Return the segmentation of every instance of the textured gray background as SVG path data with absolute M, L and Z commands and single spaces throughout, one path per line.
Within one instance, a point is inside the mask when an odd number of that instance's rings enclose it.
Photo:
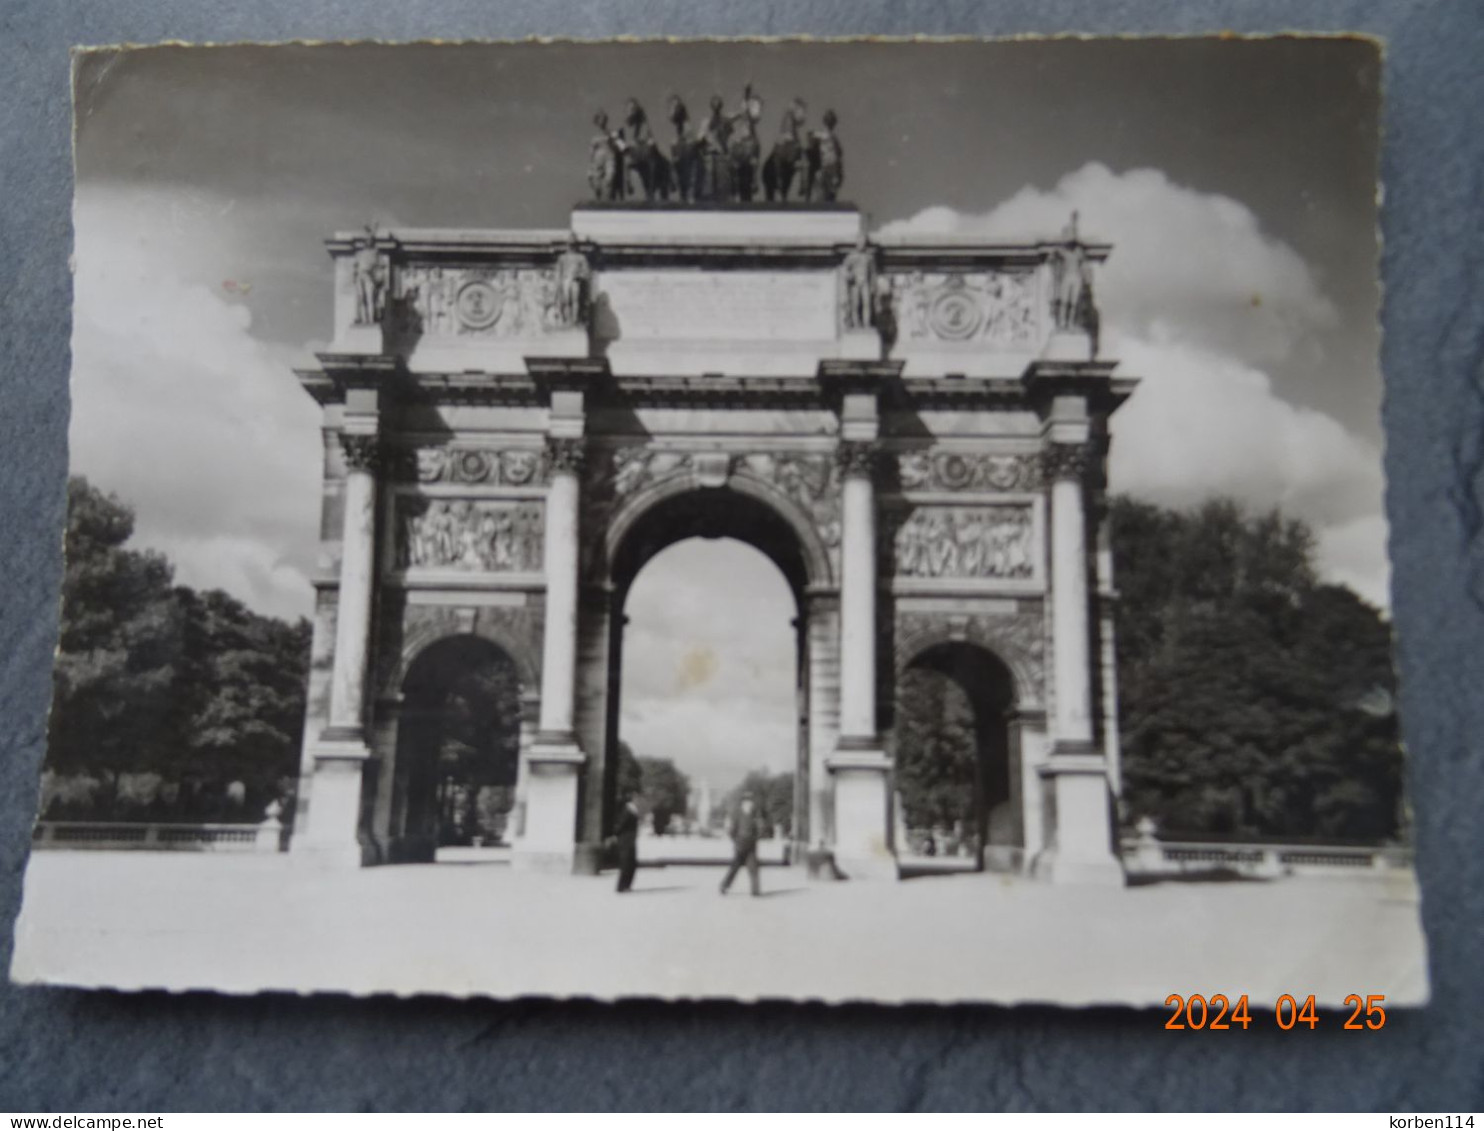
M 0 964 L 7 968 L 43 748 L 57 597 L 66 458 L 70 158 L 67 48 L 74 43 L 583 35 L 1174 33 L 1362 30 L 1385 38 L 1385 417 L 1396 622 L 1435 1004 L 1392 1019 L 1381 1033 L 1344 1033 L 1332 1016 L 1315 1033 L 1256 1024 L 1247 1033 L 1167 1033 L 1160 1012 L 701 1005 L 512 1003 L 92 994 L 0 987 L 0 1110 L 643 1108 L 1344 1108 L 1452 1110 L 1484 1109 L 1484 841 L 1479 832 L 1484 805 L 1484 700 L 1477 649 L 1484 640 L 1484 300 L 1484 9 L 1472 0 L 1279 3 L 1032 1 L 1013 3 L 608 3 L 282 0 L 258 3 L 9 0 L 0 14 L 0 520 L 4 597 L 0 605 Z M 1090 963 L 1099 949 L 1095 926 L 1086 939 Z

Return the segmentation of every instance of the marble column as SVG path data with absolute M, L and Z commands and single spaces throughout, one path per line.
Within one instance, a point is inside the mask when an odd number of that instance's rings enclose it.
M 369 423 L 358 421 L 339 434 L 345 469 L 341 550 L 328 724 L 314 745 L 314 766 L 307 816 L 307 826 L 292 847 L 302 857 L 330 865 L 358 866 L 365 861 L 360 836 L 364 773 L 370 754 L 366 739 L 365 700 L 375 576 L 375 536 L 376 474 L 381 451 L 374 418 Z
M 897 870 L 891 842 L 889 763 L 877 734 L 876 664 L 877 571 L 875 496 L 873 477 L 876 445 L 868 441 L 843 441 L 838 452 L 842 476 L 840 679 L 840 732 L 834 754 L 828 761 L 834 796 L 834 849 L 837 865 L 850 878 L 895 876 Z
M 876 656 L 876 551 L 874 484 L 871 477 L 872 448 L 864 444 L 843 446 L 841 459 L 844 482 L 842 486 L 841 589 L 841 655 L 840 728 L 841 740 L 871 746 L 877 739 L 875 680 Z
M 549 438 L 547 452 L 551 474 L 544 515 L 544 571 L 546 580 L 541 685 L 538 732 L 526 758 L 524 833 L 511 859 L 517 867 L 542 871 L 571 872 L 575 858 L 579 777 L 585 758 L 574 732 L 578 617 L 580 476 L 583 460 L 583 441 L 578 437 Z
M 1048 857 L 1041 866 L 1055 883 L 1123 883 L 1123 871 L 1114 852 L 1107 758 L 1095 743 L 1092 707 L 1092 665 L 1085 486 L 1098 451 L 1089 443 L 1048 443 L 1044 459 L 1046 475 L 1051 484 L 1051 583 L 1054 689 L 1053 746 L 1051 756 L 1039 769 L 1052 785 L 1054 824 L 1048 832 Z
M 543 646 L 542 691 L 539 722 L 540 741 L 547 744 L 574 742 L 579 562 L 579 477 L 582 459 L 581 440 L 561 440 L 549 444 L 552 471 L 545 509 L 544 566 L 546 578 L 545 623 Z
M 341 434 L 341 442 L 345 457 L 346 474 L 343 492 L 344 513 L 329 727 L 323 737 L 365 741 L 365 692 L 374 581 L 375 475 L 379 449 L 377 436 Z
M 1066 744 L 1092 745 L 1090 629 L 1084 479 L 1090 451 L 1084 444 L 1051 444 L 1045 461 L 1051 484 L 1051 571 L 1055 706 L 1055 733 L 1059 748 Z

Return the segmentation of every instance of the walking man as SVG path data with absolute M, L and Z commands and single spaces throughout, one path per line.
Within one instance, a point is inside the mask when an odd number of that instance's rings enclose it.
M 754 796 L 745 793 L 732 817 L 730 832 L 734 848 L 733 857 L 720 888 L 721 894 L 725 895 L 739 870 L 745 865 L 748 870 L 752 896 L 760 896 L 758 845 L 762 832 L 761 818 Z
M 619 872 L 616 891 L 620 893 L 629 892 L 637 869 L 637 840 L 640 816 L 636 797 L 632 793 L 626 796 L 624 804 L 618 813 L 615 830 L 619 863 Z

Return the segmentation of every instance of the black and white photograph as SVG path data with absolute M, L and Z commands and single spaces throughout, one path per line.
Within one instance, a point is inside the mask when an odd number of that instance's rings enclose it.
M 1429 998 L 1391 620 L 1379 357 L 1380 43 L 1360 36 L 1115 39 L 552 42 L 95 47 L 73 53 L 74 293 L 65 565 L 46 759 L 10 974 L 16 982 L 125 990 L 1146 1006 L 1301 1024 L 1306 1008 L 1355 1009 L 1363 1023 Z

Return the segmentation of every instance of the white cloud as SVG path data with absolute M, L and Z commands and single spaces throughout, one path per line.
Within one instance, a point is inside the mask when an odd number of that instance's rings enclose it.
M 1275 395 L 1268 375 L 1240 360 L 1196 347 L 1113 335 L 1109 352 L 1142 380 L 1133 397 L 1114 415 L 1110 478 L 1115 488 L 1164 505 L 1186 508 L 1216 494 L 1232 495 L 1255 508 L 1278 507 L 1323 529 L 1378 511 L 1384 483 L 1379 452 L 1327 415 L 1291 405 Z
M 1325 578 L 1349 584 L 1375 603 L 1388 607 L 1381 453 L 1328 415 L 1289 403 L 1276 393 L 1267 369 L 1277 363 L 1313 363 L 1322 359 L 1319 332 L 1335 324 L 1337 313 L 1302 256 L 1263 231 L 1252 211 L 1234 200 L 1176 185 L 1156 169 L 1116 173 L 1091 163 L 1046 190 L 1028 187 L 986 214 L 972 215 L 936 207 L 882 228 L 884 239 L 932 233 L 1012 240 L 1056 237 L 1075 209 L 1083 238 L 1111 242 L 1115 249 L 1096 280 L 1106 355 L 1122 360 L 1121 372 L 1143 378 L 1133 398 L 1113 417 L 1112 487 L 1164 505 L 1187 506 L 1216 493 L 1234 496 L 1255 508 L 1277 507 L 1313 525 L 1319 545 L 1318 564 Z
M 1141 169 L 1118 174 L 1093 162 L 1066 176 L 1049 192 L 1028 187 L 984 215 L 970 215 L 939 207 L 882 227 L 883 237 L 933 232 L 972 235 L 1015 242 L 1058 236 L 1075 210 L 1083 238 L 1113 243 L 1114 250 L 1098 277 L 1098 300 L 1105 322 L 1134 337 L 1198 345 L 1254 363 L 1272 362 L 1312 347 L 1311 331 L 1333 324 L 1338 315 L 1300 255 L 1263 232 L 1253 212 L 1235 200 L 1175 185 L 1159 170 Z
M 319 458 L 318 409 L 293 376 L 289 351 L 253 338 L 248 309 L 198 283 L 188 282 L 178 228 L 181 204 L 96 188 L 80 192 L 75 213 L 77 235 L 72 376 L 71 467 L 136 508 L 136 544 L 164 550 L 176 565 L 180 582 L 225 589 L 262 611 L 288 616 L 309 612 L 312 595 L 305 575 L 313 559 L 317 531 Z
M 1349 586 L 1363 598 L 1379 608 L 1388 608 L 1390 604 L 1390 566 L 1387 555 L 1388 526 L 1383 516 L 1368 515 L 1343 524 L 1327 528 L 1321 532 L 1318 540 L 1317 555 L 1321 570 L 1332 580 Z

